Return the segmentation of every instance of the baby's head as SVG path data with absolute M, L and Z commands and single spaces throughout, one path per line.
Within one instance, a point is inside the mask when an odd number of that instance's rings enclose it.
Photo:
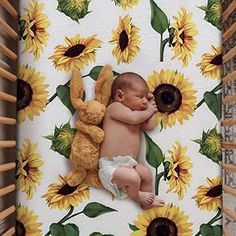
M 120 102 L 131 109 L 132 110 L 144 110 L 147 108 L 148 104 L 148 87 L 144 79 L 139 75 L 135 73 L 131 72 L 125 72 L 127 73 L 120 74 L 114 81 L 112 87 L 112 97 L 115 102 Z

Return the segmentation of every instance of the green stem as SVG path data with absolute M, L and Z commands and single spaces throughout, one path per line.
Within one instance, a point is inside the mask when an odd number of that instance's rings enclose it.
M 74 208 L 72 205 L 67 215 L 61 219 L 58 223 L 62 223 L 66 221 L 67 220 L 67 216 L 68 218 L 72 213 L 74 209 Z
M 159 183 L 161 178 L 164 174 L 164 172 L 162 172 L 158 174 L 158 170 L 157 169 L 159 168 L 156 168 L 156 172 L 155 185 L 155 194 L 158 195 L 159 189 Z
M 215 87 L 215 88 L 210 91 L 211 92 L 216 92 L 222 88 L 222 82 Z M 195 110 L 201 106 L 204 102 L 204 98 L 197 104 L 197 108 L 196 106 Z
M 73 215 L 72 215 L 66 219 L 66 221 L 84 212 L 82 211 L 83 212 L 79 212 Z M 65 221 L 64 220 L 64 222 L 65 222 Z
M 164 49 L 166 44 L 169 40 L 169 38 L 168 38 L 164 40 L 163 39 L 163 34 L 161 34 L 160 49 L 160 61 L 163 62 L 164 58 Z
M 212 224 L 221 218 L 222 218 L 221 214 L 221 210 L 220 207 L 215 217 L 206 224 L 210 224 L 211 225 Z M 218 217 L 219 217 L 219 218 L 218 219 Z
M 160 61 L 162 61 L 164 60 L 164 50 L 166 45 L 169 41 L 169 38 L 166 39 L 161 42 L 161 45 L 160 58 L 161 56 Z
M 75 214 L 71 216 L 70 216 L 72 213 L 74 209 L 74 208 L 72 205 L 69 211 L 66 216 L 65 216 L 59 221 L 56 223 L 63 223 L 73 217 L 82 213 L 84 211 Z M 50 231 L 50 230 L 43 236 L 49 236 L 51 234 Z
M 162 46 L 162 44 L 163 34 L 159 35 L 161 36 L 160 45 L 160 60 L 162 63 L 163 59 Z
M 54 100 L 57 96 L 57 92 L 53 94 L 50 98 L 47 104 L 45 105 L 47 105 Z M 68 81 L 63 85 L 65 86 L 69 86 L 70 82 L 70 80 Z M 81 77 L 83 77 L 84 78 L 90 75 L 88 74 Z
M 219 215 L 221 215 L 221 210 L 222 209 L 218 208 L 218 210 L 217 214 L 206 224 L 211 225 L 215 222 L 222 218 L 223 217 Z M 201 234 L 200 230 L 195 236 L 197 236 L 201 235 Z

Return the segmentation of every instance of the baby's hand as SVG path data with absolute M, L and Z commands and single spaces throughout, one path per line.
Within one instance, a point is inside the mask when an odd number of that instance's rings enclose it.
M 148 93 L 147 100 L 150 101 L 154 101 L 155 98 L 153 94 L 152 93 Z
M 155 101 L 149 101 L 147 109 L 151 114 L 153 114 L 157 112 L 157 107 Z

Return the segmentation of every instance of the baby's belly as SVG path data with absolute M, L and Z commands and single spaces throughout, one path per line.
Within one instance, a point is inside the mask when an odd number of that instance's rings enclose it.
M 135 135 L 127 135 L 127 134 L 119 137 L 115 136 L 108 138 L 110 137 L 105 138 L 105 139 L 101 146 L 100 153 L 100 157 L 106 157 L 110 158 L 122 155 L 123 156 L 130 156 L 134 158 L 136 158 L 139 152 L 140 146 L 140 139 L 139 135 L 133 136 Z

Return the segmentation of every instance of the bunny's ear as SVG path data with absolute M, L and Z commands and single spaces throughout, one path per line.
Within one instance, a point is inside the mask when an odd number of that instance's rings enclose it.
M 100 72 L 98 78 L 96 82 L 95 90 L 96 100 L 103 104 L 103 105 L 107 106 L 108 103 L 111 95 L 111 89 L 113 81 L 113 74 L 112 67 L 109 65 L 105 65 Z
M 72 72 L 70 84 L 70 99 L 73 106 L 76 110 L 80 109 L 83 105 L 83 102 L 81 98 L 82 98 L 83 94 L 83 81 L 81 73 L 79 69 L 75 68 Z

